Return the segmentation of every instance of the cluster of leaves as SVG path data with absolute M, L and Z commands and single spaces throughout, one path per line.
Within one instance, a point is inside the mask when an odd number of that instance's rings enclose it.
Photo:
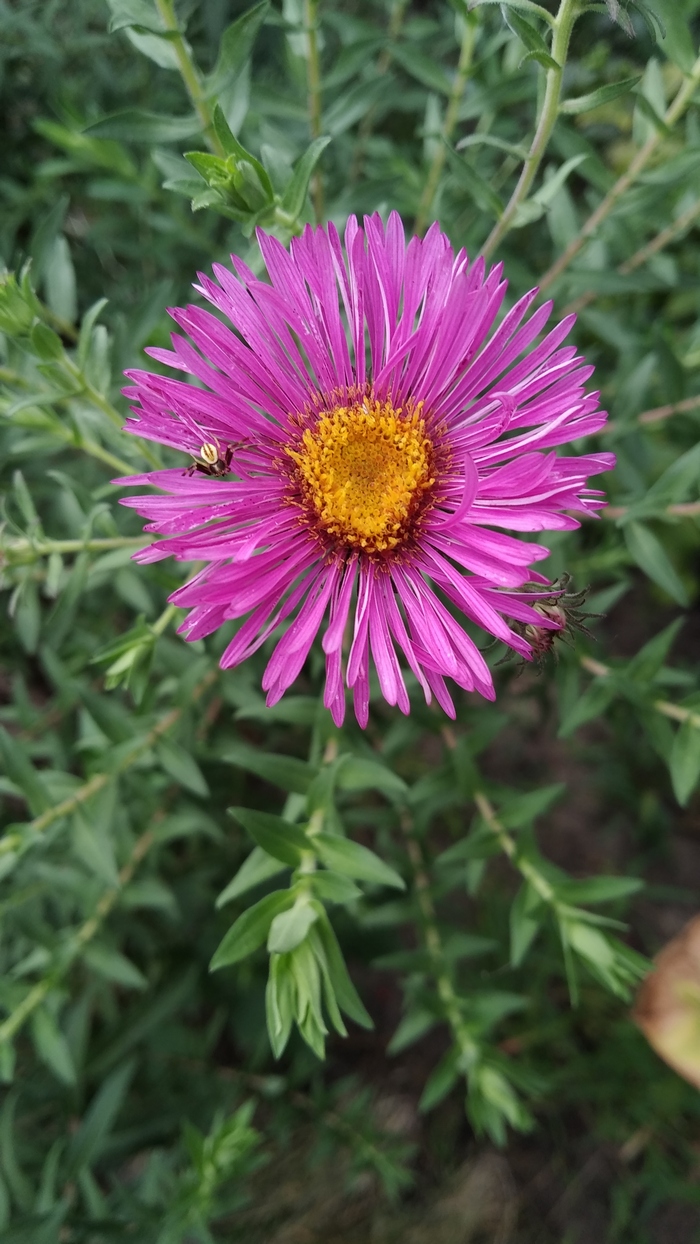
M 425 1049 L 419 1108 L 439 1112 L 459 1085 L 473 1130 L 499 1143 L 577 1094 L 595 1062 L 576 1027 L 593 1015 L 609 1044 L 655 940 L 626 934 L 625 910 L 664 846 L 676 805 L 689 805 L 700 779 L 700 689 L 691 645 L 672 666 L 668 658 L 697 587 L 700 457 L 697 447 L 700 288 L 693 228 L 700 218 L 698 11 L 696 0 L 589 3 L 368 4 L 173 5 L 172 0 L 90 0 L 46 7 L 0 8 L 1 87 L 8 131 L 0 253 L 0 402 L 4 503 L 0 566 L 6 599 L 0 740 L 3 835 L 0 839 L 0 1076 L 9 1087 L 0 1119 L 0 1229 L 8 1242 L 150 1237 L 163 1242 L 257 1237 L 245 1201 L 303 1116 L 397 1194 L 407 1181 L 407 1149 L 373 1122 L 373 1085 L 348 1093 L 338 1069 L 363 1069 L 357 1027 L 387 1024 L 376 1003 L 387 972 L 402 985 L 387 1053 Z M 258 223 L 286 241 L 312 219 L 395 206 L 419 232 L 436 216 L 456 244 L 504 258 L 515 297 L 538 281 L 580 314 L 576 339 L 592 362 L 614 417 L 604 443 L 618 454 L 608 518 L 551 538 L 550 574 L 592 584 L 590 610 L 643 621 L 593 653 L 585 640 L 536 680 L 499 670 L 499 708 L 461 697 L 453 732 L 419 701 L 404 722 L 379 705 L 365 737 L 351 725 L 335 732 L 319 704 L 322 662 L 312 654 L 297 693 L 268 711 L 258 690 L 264 651 L 236 673 L 216 668 L 225 635 L 187 647 L 170 632 L 178 569 L 160 563 L 135 571 L 129 558 L 145 541 L 132 515 L 118 506 L 113 477 L 180 460 L 121 432 L 120 375 L 146 345 L 167 343 L 166 301 L 184 298 L 194 271 L 234 249 L 255 267 Z M 544 857 L 533 827 L 571 799 L 550 756 L 585 766 L 604 811 L 591 836 L 622 822 L 632 839 L 627 876 L 575 876 Z M 619 1057 L 600 1069 L 600 1126 L 620 1142 L 650 1119 L 635 1112 L 626 1064 L 639 1069 L 641 1040 L 628 1025 Z M 533 732 L 546 755 L 528 766 L 521 757 Z M 568 48 L 562 41 L 561 11 L 577 18 Z M 671 1172 L 656 1199 L 679 1194 Z M 679 1121 L 695 1107 L 674 1097 Z M 317 1066 L 330 1044 L 325 1082 Z

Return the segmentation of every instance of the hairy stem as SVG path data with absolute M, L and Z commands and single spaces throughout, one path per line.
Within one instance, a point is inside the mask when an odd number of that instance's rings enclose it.
M 624 193 L 631 187 L 650 161 L 669 129 L 673 127 L 688 107 L 700 81 L 700 57 L 698 57 L 692 70 L 679 90 L 675 99 L 664 115 L 664 131 L 656 130 L 638 151 L 626 171 L 616 182 L 596 209 L 588 218 L 575 238 L 571 241 L 562 254 L 548 270 L 540 282 L 540 290 L 548 288 L 565 270 L 613 209 Z
M 203 91 L 201 77 L 192 55 L 190 47 L 184 38 L 178 24 L 174 8 L 174 0 L 155 0 L 156 7 L 166 28 L 173 36 L 171 43 L 175 51 L 182 79 L 190 99 L 199 117 L 205 138 L 212 151 L 223 158 L 226 153 L 215 131 L 211 109 Z
M 518 182 L 500 219 L 494 227 L 482 249 L 482 256 L 488 258 L 512 226 L 519 207 L 526 199 L 546 151 L 558 114 L 564 65 L 567 57 L 569 42 L 578 11 L 578 0 L 561 0 L 558 12 L 554 20 L 551 53 L 552 58 L 557 66 L 547 69 L 545 90 L 534 136 Z
M 420 201 L 414 225 L 414 233 L 422 235 L 428 222 L 444 166 L 447 154 L 447 145 L 450 141 L 456 125 L 460 106 L 471 68 L 478 29 L 478 19 L 476 14 L 468 14 L 464 19 L 464 27 L 458 64 L 447 105 L 439 142 L 436 148 Z

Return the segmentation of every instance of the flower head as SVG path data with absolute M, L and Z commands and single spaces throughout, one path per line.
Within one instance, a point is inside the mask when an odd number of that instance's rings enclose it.
M 410 711 L 402 663 L 451 716 L 455 712 L 445 679 L 494 699 L 492 676 L 477 645 L 456 618 L 461 614 L 529 660 L 526 627 L 548 624 L 536 608 L 531 585 L 549 581 L 531 569 L 549 550 L 506 533 L 573 528 L 579 523 L 567 512 L 590 513 L 604 504 L 601 493 L 586 488 L 587 477 L 612 467 L 613 454 L 558 456 L 555 447 L 599 430 L 607 416 L 584 386 L 592 371 L 570 346 L 562 346 L 575 318 L 569 315 L 533 347 L 552 311 L 548 302 L 527 318 L 537 290 L 522 297 L 493 330 L 506 288 L 500 270 L 454 253 L 438 226 L 406 245 L 399 216 L 393 212 L 385 227 L 377 216 L 347 223 L 344 250 L 335 228 L 307 228 L 288 250 L 261 230 L 258 235 L 270 281 L 260 280 L 235 256 L 232 270 L 215 263 L 215 281 L 200 273 L 199 294 L 234 325 L 194 305 L 169 312 L 184 334 L 172 333 L 173 350 L 150 349 L 157 360 L 187 374 L 185 381 L 141 371 L 130 371 L 133 416 L 128 429 L 191 455 L 191 464 L 119 481 L 154 485 L 165 494 L 126 498 L 161 538 L 135 557 L 144 563 L 169 556 L 208 564 L 169 599 L 191 610 L 180 629 L 192 640 L 205 636 L 230 619 L 245 618 L 220 659 L 224 669 L 242 662 L 291 616 L 262 678 L 268 704 L 275 704 L 299 674 L 319 629 L 326 658 L 325 703 L 339 725 L 345 713 L 344 683 L 353 689 L 357 719 L 367 724 L 371 661 L 385 700 Z

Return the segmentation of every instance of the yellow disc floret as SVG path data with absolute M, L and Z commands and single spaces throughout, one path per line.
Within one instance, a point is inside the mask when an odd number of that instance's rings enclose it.
M 388 552 L 406 540 L 433 484 L 433 448 L 419 406 L 395 409 L 391 403 L 365 398 L 355 403 L 321 411 L 302 436 L 296 447 L 286 449 L 295 464 L 303 501 L 312 524 L 334 542 L 371 554 Z

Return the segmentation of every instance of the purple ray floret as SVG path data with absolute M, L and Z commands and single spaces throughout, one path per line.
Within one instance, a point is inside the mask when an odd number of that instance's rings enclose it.
M 530 567 L 548 555 L 547 548 L 506 533 L 570 529 L 605 504 L 601 493 L 587 487 L 587 479 L 615 465 L 610 452 L 561 457 L 556 447 L 599 431 L 608 417 L 584 386 L 593 371 L 565 340 L 574 322 L 571 315 L 543 336 L 551 302 L 528 314 L 538 291 L 529 292 L 494 326 L 507 288 L 500 271 L 454 251 L 437 225 L 406 245 L 401 219 L 393 212 L 385 226 L 378 215 L 348 222 L 343 246 L 334 227 L 307 229 L 286 249 L 270 235 L 257 233 L 270 280 L 260 280 L 235 256 L 232 270 L 219 264 L 194 288 L 218 313 L 194 305 L 173 309 L 172 350 L 150 349 L 152 357 L 187 376 L 186 381 L 138 370 L 128 372 L 133 415 L 127 429 L 190 455 L 191 463 L 118 481 L 156 487 L 161 492 L 125 499 L 161 538 L 135 556 L 144 563 L 168 557 L 207 564 L 169 599 L 190 610 L 180 629 L 191 641 L 208 635 L 230 619 L 244 619 L 220 660 L 225 669 L 246 660 L 285 622 L 262 679 L 269 705 L 276 703 L 296 679 L 320 630 L 326 661 L 325 704 L 338 725 L 344 718 L 346 685 L 353 690 L 356 717 L 363 727 L 368 720 L 371 663 L 386 701 L 408 714 L 410 706 L 403 669 L 409 667 L 429 702 L 433 696 L 451 717 L 455 710 L 445 679 L 493 700 L 493 681 L 481 651 L 457 619 L 461 614 L 529 660 L 532 651 L 522 633 L 526 626 L 556 626 L 534 608 L 533 588 L 549 581 Z

